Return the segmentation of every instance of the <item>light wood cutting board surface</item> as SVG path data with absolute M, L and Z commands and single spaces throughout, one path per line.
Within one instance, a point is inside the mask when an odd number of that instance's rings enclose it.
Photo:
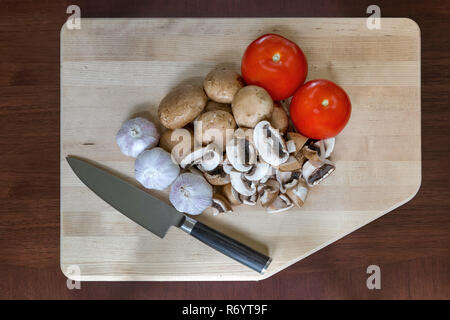
M 381 30 L 369 30 L 363 18 L 318 19 L 282 18 L 220 19 L 83 19 L 80 30 L 69 30 L 64 27 L 61 32 L 61 268 L 66 275 L 83 280 L 259 280 L 270 276 L 410 200 L 418 191 L 421 181 L 420 71 L 420 29 L 411 19 L 381 19 Z M 268 214 L 259 207 L 239 206 L 230 214 L 215 216 L 203 213 L 197 219 L 273 257 L 273 261 L 265 275 L 260 275 L 206 246 L 173 227 L 164 239 L 160 239 L 118 213 L 81 183 L 64 160 L 67 155 L 76 155 L 104 165 L 133 181 L 134 160 L 121 154 L 115 142 L 115 135 L 123 122 L 133 116 L 143 115 L 157 123 L 157 109 L 159 102 L 171 88 L 181 83 L 201 83 L 204 76 L 215 66 L 226 66 L 240 71 L 240 58 L 248 44 L 260 35 L 270 32 L 280 34 L 298 43 L 306 55 L 309 65 L 308 79 L 327 78 L 341 85 L 351 98 L 353 110 L 349 124 L 337 138 L 333 159 L 337 167 L 336 171 L 320 185 L 312 189 L 304 206 L 284 213 Z M 80 277 L 70 273 L 74 265 L 80 269 Z M 158 196 L 167 201 L 167 192 L 158 192 Z

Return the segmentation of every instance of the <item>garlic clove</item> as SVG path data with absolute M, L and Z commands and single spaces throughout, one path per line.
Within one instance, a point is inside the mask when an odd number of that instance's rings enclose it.
M 172 204 L 178 211 L 193 215 L 197 215 L 202 213 L 206 209 L 212 205 L 213 188 L 202 176 L 190 173 L 184 173 L 178 176 L 178 177 L 172 185 L 169 198 Z
M 136 158 L 143 151 L 154 147 L 158 144 L 160 136 L 154 124 L 146 119 L 139 117 L 126 121 L 122 126 L 116 135 L 116 141 L 122 153 L 128 156 Z
M 135 162 L 135 177 L 144 187 L 151 189 L 162 190 L 166 188 L 178 177 L 180 170 L 179 166 L 172 161 L 171 155 L 160 147 L 157 147 L 150 150 L 147 150 L 139 154 Z

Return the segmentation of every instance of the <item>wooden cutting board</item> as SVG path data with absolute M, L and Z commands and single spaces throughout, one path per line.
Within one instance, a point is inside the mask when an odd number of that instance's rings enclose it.
M 267 278 L 410 200 L 418 192 L 421 182 L 420 65 L 420 31 L 416 23 L 408 19 L 382 19 L 380 30 L 368 30 L 364 18 L 320 19 L 275 18 L 229 19 L 83 19 L 80 30 L 69 30 L 63 27 L 61 34 L 61 268 L 66 275 L 83 280 L 258 280 Z M 239 71 L 241 57 L 247 45 L 258 36 L 270 32 L 280 34 L 298 43 L 306 54 L 309 64 L 308 79 L 327 78 L 341 85 L 351 97 L 353 111 L 349 124 L 337 138 L 333 159 L 336 163 L 337 170 L 320 185 L 312 189 L 304 207 L 279 214 L 268 214 L 259 207 L 240 206 L 233 213 L 216 216 L 201 214 L 198 219 L 272 257 L 273 261 L 265 275 L 260 275 L 206 246 L 173 227 L 164 239 L 160 239 L 129 220 L 100 199 L 79 181 L 64 159 L 68 154 L 88 158 L 118 172 L 133 181 L 133 159 L 123 156 L 115 144 L 115 135 L 123 122 L 133 116 L 144 115 L 157 122 L 157 109 L 159 102 L 171 88 L 181 83 L 201 83 L 203 77 L 215 66 L 226 66 Z M 167 200 L 166 193 L 161 192 L 157 195 Z

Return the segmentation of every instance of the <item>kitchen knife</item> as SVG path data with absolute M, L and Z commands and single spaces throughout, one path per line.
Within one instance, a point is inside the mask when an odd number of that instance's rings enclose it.
M 269 257 L 264 255 L 241 243 L 181 213 L 171 206 L 112 174 L 97 167 L 87 162 L 68 155 L 66 159 L 78 178 L 96 194 L 105 201 L 117 210 L 135 222 L 159 237 L 163 238 L 171 226 L 175 226 L 220 252 L 260 273 L 264 273 L 271 261 Z

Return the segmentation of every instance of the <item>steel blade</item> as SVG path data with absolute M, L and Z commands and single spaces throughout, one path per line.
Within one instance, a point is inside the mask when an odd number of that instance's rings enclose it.
M 174 208 L 146 192 L 136 187 L 114 175 L 85 161 L 69 156 L 66 159 L 73 170 L 82 182 L 101 198 L 117 210 L 132 220 L 150 231 L 159 237 L 163 238 L 171 226 L 180 226 L 186 217 Z

